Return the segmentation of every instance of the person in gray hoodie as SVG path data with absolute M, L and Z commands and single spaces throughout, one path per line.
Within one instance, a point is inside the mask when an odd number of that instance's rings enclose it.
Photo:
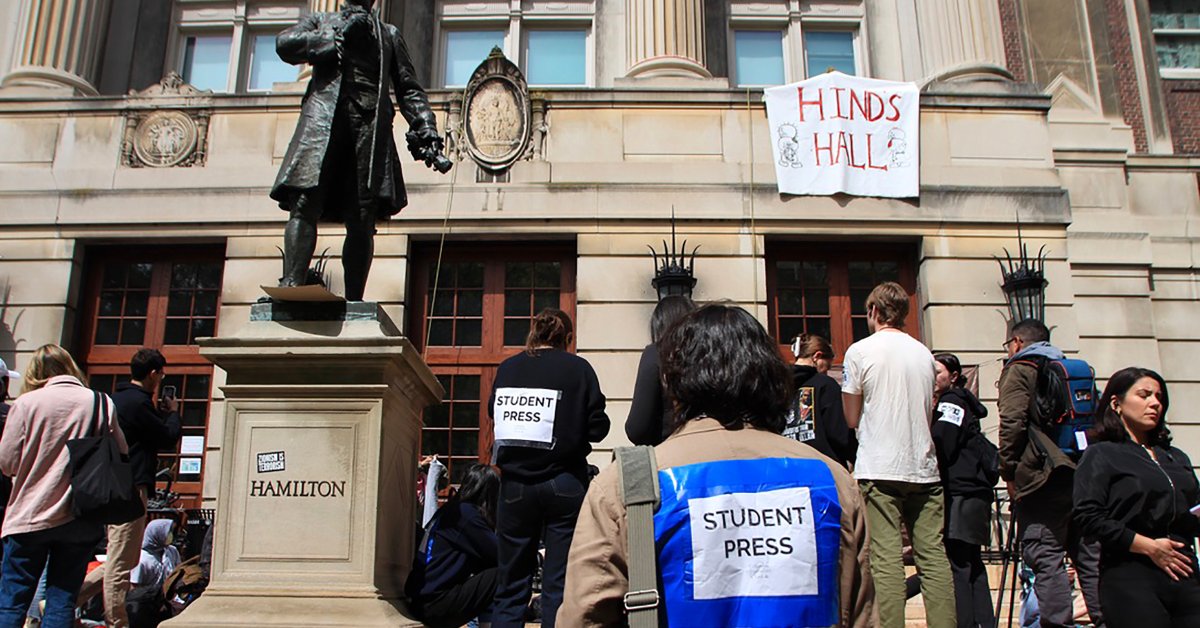
M 1040 607 L 1041 625 L 1045 627 L 1074 627 L 1071 586 L 1063 559 L 1064 552 L 1070 555 L 1093 624 L 1099 628 L 1105 625 L 1099 602 L 1099 546 L 1084 540 L 1072 523 L 1072 494 L 1075 463 L 1031 420 L 1030 403 L 1035 393 L 1039 369 L 1046 361 L 1064 359 L 1063 351 L 1049 343 L 1049 329 L 1040 321 L 1028 318 L 1013 325 L 1003 346 L 1009 356 L 1000 376 L 998 405 L 1000 417 L 999 444 L 999 470 L 1013 504 L 1022 546 L 1023 559 L 1034 571 L 1036 592 Z

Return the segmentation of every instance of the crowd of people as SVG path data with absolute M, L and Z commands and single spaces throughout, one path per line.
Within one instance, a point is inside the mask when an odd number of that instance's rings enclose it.
M 1085 389 L 1060 370 L 1069 359 L 1051 343 L 1048 327 L 1036 320 L 1016 321 L 1003 345 L 1006 355 L 999 383 L 999 442 L 994 444 L 981 427 L 989 411 L 971 390 L 957 355 L 932 352 L 903 329 L 910 298 L 900 285 L 885 282 L 872 291 L 865 304 L 870 335 L 851 345 L 842 359 L 841 383 L 827 374 L 837 357 L 828 340 L 811 335 L 794 339 L 790 369 L 767 330 L 747 311 L 725 303 L 697 306 L 684 296 L 661 299 L 651 318 L 651 339 L 639 362 L 625 434 L 633 444 L 653 447 L 651 476 L 621 459 L 588 480 L 586 456 L 609 429 L 604 397 L 588 362 L 569 353 L 571 322 L 560 310 L 545 310 L 534 320 L 525 352 L 501 364 L 490 399 L 497 448 L 498 502 L 494 504 L 478 470 L 426 530 L 410 587 L 419 608 L 435 598 L 459 600 L 455 614 L 423 617 L 431 625 L 455 625 L 474 617 L 497 626 L 521 626 L 529 603 L 539 542 L 545 546 L 541 609 L 543 624 L 570 626 L 905 626 L 906 583 L 919 580 L 927 626 L 992 628 L 998 624 L 981 548 L 992 543 L 994 489 L 1003 485 L 1011 496 L 1023 561 L 1032 576 L 1041 627 L 1076 627 L 1070 571 L 1077 579 L 1091 625 L 1119 627 L 1200 626 L 1200 591 L 1194 542 L 1200 531 L 1200 488 L 1187 455 L 1169 443 L 1167 383 L 1154 371 L 1129 367 L 1111 375 L 1101 395 L 1090 378 Z M 652 476 L 655 495 L 652 523 L 633 513 L 639 482 Z M 632 590 L 631 573 L 650 568 L 657 582 Z M 905 556 L 909 551 L 919 577 L 906 579 Z M 456 574 L 437 565 L 469 565 Z M 1095 404 L 1085 415 L 1070 404 Z M 649 534 L 653 551 L 638 551 Z M 1068 418 L 1079 430 L 1061 432 Z
M 167 361 L 158 350 L 141 349 L 130 362 L 130 382 L 120 385 L 112 396 L 88 389 L 88 381 L 68 351 L 52 343 L 36 349 L 23 376 L 0 364 L 0 417 L 3 421 L 0 451 L 1 488 L 6 494 L 2 531 L 4 556 L 0 562 L 0 628 L 16 628 L 36 624 L 50 628 L 72 628 L 77 625 L 77 608 L 94 595 L 102 595 L 106 625 L 113 627 L 131 627 L 124 600 L 136 585 L 160 586 L 179 561 L 174 548 L 169 546 L 174 521 L 148 522 L 145 510 L 148 493 L 154 490 L 159 452 L 173 447 L 181 435 L 177 399 L 158 396 Z M 107 433 L 130 463 L 143 514 L 127 521 L 107 526 L 77 515 L 73 507 L 70 442 Z M 21 395 L 6 405 L 9 382 L 21 378 Z M 88 570 L 98 552 L 108 557 L 100 567 Z

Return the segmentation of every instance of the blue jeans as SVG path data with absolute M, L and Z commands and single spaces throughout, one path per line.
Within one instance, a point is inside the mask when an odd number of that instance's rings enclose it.
M 45 569 L 47 577 L 45 611 L 41 624 L 47 628 L 70 628 L 74 627 L 76 598 L 97 542 L 101 535 L 101 527 L 86 522 L 74 521 L 58 527 L 30 533 L 10 535 L 4 539 L 4 556 L 0 571 L 0 628 L 19 628 L 23 626 L 39 580 Z
M 558 609 L 562 602 L 568 552 L 572 541 L 576 521 L 586 490 L 586 479 L 567 473 L 562 473 L 544 482 L 526 483 L 513 479 L 502 479 L 497 524 L 499 572 L 492 623 L 494 628 L 517 628 L 525 625 L 524 612 L 530 599 L 539 541 L 544 541 L 546 552 L 543 570 L 541 605 L 543 628 L 553 628 Z

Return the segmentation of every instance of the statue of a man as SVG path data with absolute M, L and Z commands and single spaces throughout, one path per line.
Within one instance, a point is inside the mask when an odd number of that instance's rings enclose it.
M 395 113 L 391 95 L 394 88 L 401 115 L 409 122 L 408 147 L 415 158 L 445 173 L 452 164 L 441 154 L 442 144 L 426 94 L 416 80 L 410 56 L 397 28 L 380 20 L 370 10 L 374 0 L 346 0 L 340 12 L 310 14 L 278 36 L 276 44 L 279 57 L 290 65 L 311 64 L 312 76 L 302 103 L 301 116 L 270 195 L 290 216 L 285 232 L 284 271 L 280 286 L 304 286 L 315 248 L 318 221 L 344 222 L 347 233 L 343 249 L 346 300 L 362 300 L 372 259 L 376 223 L 398 213 L 407 203 L 392 124 Z

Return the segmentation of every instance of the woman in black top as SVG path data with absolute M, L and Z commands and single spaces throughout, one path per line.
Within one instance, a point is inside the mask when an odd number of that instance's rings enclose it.
M 1166 384 L 1159 373 L 1146 369 L 1132 367 L 1120 370 L 1110 378 L 1098 405 L 1100 415 L 1074 477 L 1074 519 L 1083 534 L 1101 542 L 1100 599 L 1108 626 L 1116 628 L 1200 627 L 1200 591 L 1194 542 L 1200 530 L 1200 520 L 1188 510 L 1200 503 L 1200 487 L 1187 454 L 1172 446 L 1165 420 L 1169 404 Z
M 665 426 L 670 424 L 669 409 L 664 402 L 664 393 L 660 373 L 657 343 L 676 322 L 695 309 L 695 305 L 688 296 L 668 296 L 661 299 L 656 306 L 651 317 L 651 343 L 644 348 L 639 362 L 631 405 L 625 426 L 626 434 L 634 445 L 659 445 L 668 435 Z
M 467 471 L 460 487 L 434 515 L 426 527 L 406 586 L 411 608 L 417 619 L 434 628 L 442 626 L 457 627 L 480 615 L 485 622 L 494 599 L 498 574 L 497 559 L 497 540 L 494 529 L 500 481 L 498 473 L 489 465 L 473 464 Z
M 791 347 L 796 359 L 793 369 L 793 380 L 796 388 L 795 395 L 790 404 L 783 435 L 811 446 L 845 467 L 855 460 L 858 446 L 854 431 L 849 427 L 844 418 L 840 384 L 827 374 L 835 355 L 830 343 L 821 336 L 804 334 L 794 340 Z
M 936 411 L 931 429 L 946 496 L 946 523 L 944 541 L 953 576 L 958 623 L 959 628 L 991 628 L 995 622 L 987 574 L 981 555 L 981 547 L 989 542 L 993 489 L 998 479 L 992 451 L 993 462 L 984 461 L 987 446 L 979 421 L 987 415 L 987 410 L 965 386 L 966 381 L 958 358 L 954 354 L 940 353 L 935 356 L 935 383 Z
M 592 443 L 602 440 L 611 428 L 597 376 L 588 361 L 566 351 L 573 337 L 571 319 L 561 310 L 546 308 L 534 318 L 524 351 L 505 360 L 498 367 L 489 404 L 502 479 L 497 526 L 500 571 L 493 622 L 493 627 L 524 627 L 524 612 L 530 597 L 539 541 L 546 545 L 542 584 L 542 626 L 552 628 L 563 593 L 567 556 L 587 484 L 587 459 Z

